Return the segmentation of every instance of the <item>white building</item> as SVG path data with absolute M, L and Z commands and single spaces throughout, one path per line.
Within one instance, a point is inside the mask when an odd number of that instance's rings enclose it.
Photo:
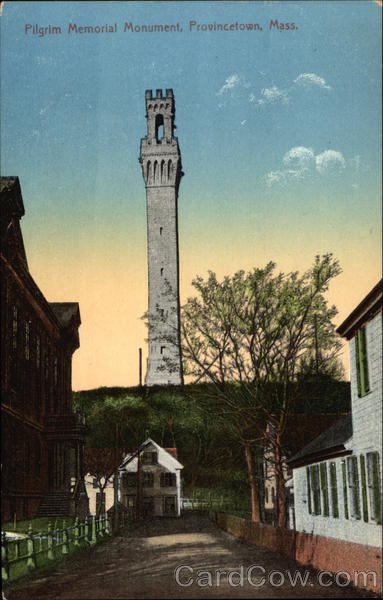
M 137 500 L 141 501 L 141 516 L 180 516 L 181 508 L 181 471 L 184 467 L 177 459 L 176 448 L 165 449 L 149 438 L 140 446 L 139 451 L 126 456 L 119 469 L 119 501 L 132 512 L 136 513 Z
M 380 548 L 382 537 L 382 322 L 382 282 L 378 283 L 336 331 L 350 342 L 350 369 L 352 408 L 351 413 L 338 421 L 289 460 L 289 464 L 293 469 L 296 530 L 376 548 Z
M 181 508 L 181 472 L 183 465 L 178 461 L 176 448 L 163 448 L 149 438 L 140 446 L 138 451 L 125 455 L 119 468 L 118 497 L 118 502 L 125 506 L 132 515 L 136 516 L 137 500 L 141 505 L 141 516 L 180 516 Z M 102 496 L 96 480 L 89 472 L 85 477 L 86 487 L 89 500 L 89 513 L 94 516 L 100 503 L 103 511 L 108 511 L 114 505 L 114 476 L 109 477 Z

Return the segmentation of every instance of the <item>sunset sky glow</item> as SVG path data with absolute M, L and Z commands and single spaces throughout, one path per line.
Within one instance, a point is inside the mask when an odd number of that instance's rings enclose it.
M 381 277 L 381 10 L 378 2 L 290 2 L 95 2 L 6 2 L 1 17 L 1 109 L 2 175 L 19 176 L 25 205 L 22 229 L 31 274 L 49 301 L 79 301 L 81 315 L 80 344 L 73 363 L 73 389 L 138 384 L 138 347 L 146 358 L 145 325 L 140 318 L 147 309 L 146 225 L 145 189 L 138 160 L 140 139 L 146 134 L 144 90 L 173 88 L 175 97 L 177 130 L 184 172 L 179 195 L 179 222 L 181 305 L 192 292 L 192 277 L 214 271 L 220 276 L 275 261 L 280 271 L 308 270 L 316 254 L 330 251 L 339 259 L 343 272 L 332 284 L 328 297 L 338 308 L 337 326 Z M 190 31 L 190 20 L 200 24 L 260 23 L 263 31 Z M 179 24 L 183 31 L 155 33 L 123 31 L 125 24 Z M 116 33 L 67 33 L 70 22 L 80 26 L 117 25 Z M 62 34 L 37 35 L 26 29 L 26 25 L 61 27 Z M 295 30 L 269 29 L 270 19 L 295 24 Z

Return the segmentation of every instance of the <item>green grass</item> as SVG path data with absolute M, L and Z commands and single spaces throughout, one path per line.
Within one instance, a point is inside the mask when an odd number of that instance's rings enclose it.
M 21 533 L 28 533 L 29 526 L 32 525 L 32 529 L 33 533 L 47 532 L 49 522 L 51 523 L 52 529 L 58 529 L 62 528 L 63 520 L 65 520 L 66 526 L 70 526 L 74 524 L 75 518 L 71 516 L 62 518 L 48 517 L 43 517 L 23 520 L 16 522 L 16 529 L 14 526 L 14 522 L 8 522 L 1 525 L 2 531 L 16 532 Z

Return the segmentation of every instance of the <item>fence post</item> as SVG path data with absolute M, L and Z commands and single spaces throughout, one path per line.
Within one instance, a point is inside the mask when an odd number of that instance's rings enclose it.
M 74 546 L 77 547 L 80 545 L 79 540 L 79 530 L 78 517 L 75 518 L 74 529 Z
M 91 535 L 90 544 L 93 545 L 97 543 L 96 524 L 96 517 L 94 516 L 92 516 L 91 533 Z
M 9 578 L 10 573 L 9 573 L 8 550 L 8 544 L 5 532 L 2 532 L 1 549 L 2 574 L 2 581 L 7 581 Z
M 85 517 L 84 526 L 84 539 L 87 544 L 91 543 L 90 542 L 89 535 L 89 516 Z
M 63 532 L 63 539 L 62 554 L 68 554 L 69 550 L 68 545 L 68 532 L 66 526 L 66 522 L 64 519 L 62 524 Z
M 54 559 L 53 546 L 53 542 L 52 527 L 51 522 L 48 523 L 47 540 L 47 546 L 48 550 L 47 553 L 47 557 L 50 561 Z
M 103 527 L 102 518 L 102 514 L 101 511 L 98 520 L 98 529 L 99 537 L 102 538 L 103 536 Z
M 32 536 L 33 532 L 31 522 L 28 529 L 27 548 L 27 565 L 28 569 L 32 569 L 36 568 L 36 564 L 34 548 L 34 540 Z

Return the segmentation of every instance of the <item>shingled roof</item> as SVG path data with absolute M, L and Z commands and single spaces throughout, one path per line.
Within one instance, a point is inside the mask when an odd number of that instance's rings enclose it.
M 329 428 L 322 433 L 293 456 L 287 462 L 292 468 L 315 462 L 333 457 L 350 453 L 345 447 L 345 443 L 353 436 L 351 411 L 344 417 L 340 419 Z

